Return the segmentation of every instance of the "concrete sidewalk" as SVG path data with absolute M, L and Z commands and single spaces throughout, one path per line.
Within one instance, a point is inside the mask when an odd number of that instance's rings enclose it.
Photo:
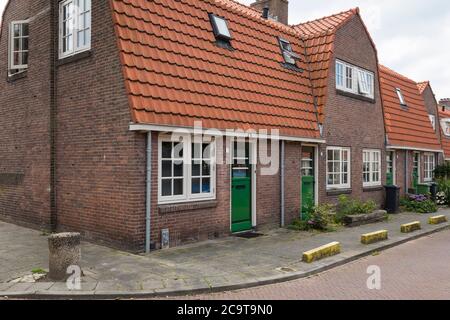
M 100 298 L 162 296 L 236 289 L 290 280 L 308 276 L 348 262 L 364 256 L 449 227 L 449 223 L 433 226 L 428 224 L 429 215 L 403 213 L 398 215 L 392 215 L 388 221 L 349 229 L 345 228 L 337 232 L 316 234 L 305 232 L 298 232 L 281 229 L 269 232 L 261 237 L 250 239 L 231 237 L 152 253 L 148 255 L 135 255 L 88 243 L 82 243 L 82 266 L 84 274 L 81 291 L 69 291 L 64 283 L 41 282 L 35 283 L 10 283 L 14 279 L 29 274 L 36 268 L 48 269 L 47 237 L 36 231 L 0 222 L 0 296 L 46 298 L 82 298 L 95 297 Z M 309 264 L 303 263 L 301 259 L 303 252 L 333 241 L 339 241 L 342 246 L 342 254 Z M 360 234 L 385 229 L 389 231 L 389 240 L 370 245 L 360 245 Z M 422 230 L 407 235 L 400 233 L 400 225 L 417 220 L 422 222 Z M 450 209 L 441 209 L 438 214 L 443 214 L 450 218 Z

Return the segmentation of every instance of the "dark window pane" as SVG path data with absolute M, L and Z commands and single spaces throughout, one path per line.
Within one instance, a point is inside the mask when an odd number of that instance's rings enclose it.
M 198 162 L 194 162 L 192 165 L 192 176 L 198 176 L 202 175 L 200 173 L 200 164 Z
M 200 178 L 195 178 L 193 179 L 192 180 L 192 187 L 191 187 L 193 195 L 194 194 L 199 194 L 200 192 Z
M 28 24 L 22 24 L 22 36 L 28 36 L 29 34 L 29 29 Z
M 210 179 L 208 178 L 203 178 L 202 181 L 202 193 L 209 193 L 211 189 L 210 183 Z
M 14 29 L 13 34 L 14 32 L 14 37 L 19 37 L 20 35 L 20 26 L 19 24 L 15 24 L 14 27 Z
M 27 65 L 28 63 L 28 52 L 23 52 L 22 55 L 22 64 Z
M 176 143 L 174 146 L 174 158 L 182 158 L 183 156 L 183 143 Z
M 172 180 L 168 179 L 164 179 L 163 181 L 162 179 L 162 196 L 168 196 L 172 195 Z
M 21 50 L 25 50 L 26 52 L 28 49 L 28 38 L 22 38 L 22 46 Z
M 174 164 L 174 176 L 177 177 L 182 177 L 183 175 L 183 163 L 179 161 L 176 161 Z
M 172 143 L 170 142 L 162 142 L 162 158 L 171 158 L 172 156 Z
M 209 176 L 210 174 L 210 165 L 209 161 L 203 161 L 202 170 L 202 175 L 205 176 Z
M 15 39 L 14 40 L 14 45 L 13 43 L 14 48 L 12 48 L 16 51 L 19 51 L 20 49 L 20 40 L 21 39 L 17 38 Z
M 172 161 L 168 160 L 169 161 L 162 161 L 162 176 L 165 177 L 172 177 Z
M 174 195 L 182 195 L 183 193 L 183 179 L 175 179 L 173 183 L 174 183 Z
M 14 65 L 18 65 L 20 64 L 21 54 L 18 52 L 14 52 Z

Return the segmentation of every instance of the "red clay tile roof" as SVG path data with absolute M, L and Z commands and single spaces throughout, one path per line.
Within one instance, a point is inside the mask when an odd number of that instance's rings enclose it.
M 132 119 L 134 123 L 192 127 L 197 120 L 203 120 L 203 128 L 232 129 L 280 129 L 281 135 L 309 138 L 320 138 L 317 120 L 317 112 L 313 102 L 312 85 L 306 71 L 302 73 L 289 70 L 282 66 L 283 58 L 280 51 L 277 35 L 290 41 L 295 52 L 301 56 L 300 68 L 307 70 L 302 43 L 292 28 L 279 23 L 262 19 L 259 12 L 230 0 L 180 0 L 176 1 L 158 0 L 151 1 L 139 0 L 111 0 L 113 15 L 124 76 L 130 104 Z M 236 51 L 220 48 L 216 45 L 208 13 L 213 13 L 226 18 L 233 37 L 232 44 Z
M 385 123 L 389 146 L 407 147 L 413 149 L 427 149 L 439 151 L 441 148 L 436 135 L 433 129 L 426 110 L 425 103 L 418 89 L 416 82 L 403 76 L 388 68 L 380 65 L 380 77 L 381 89 L 385 118 Z M 396 92 L 397 88 L 401 89 L 404 98 L 407 105 L 407 109 L 402 107 Z
M 446 136 L 442 130 L 443 130 L 442 125 L 441 126 L 441 133 L 440 131 L 441 137 L 441 142 L 442 148 L 444 151 L 445 160 L 446 159 L 450 159 L 450 137 Z M 439 121 L 441 121 L 443 119 L 450 119 L 450 111 L 443 111 L 441 107 L 439 110 Z
M 424 94 L 423 93 L 427 87 L 430 83 L 429 81 L 424 81 L 426 82 L 421 82 L 417 83 L 417 87 L 418 87 L 420 94 Z
M 323 122 L 323 110 L 326 103 L 328 82 L 330 72 L 332 55 L 334 50 L 334 42 L 336 32 L 351 19 L 355 16 L 359 15 L 359 8 L 355 8 L 350 10 L 294 26 L 294 28 L 303 38 L 306 46 L 308 58 L 310 63 L 311 79 L 314 86 L 314 93 L 317 97 L 317 102 L 320 122 Z M 368 32 L 367 33 L 376 51 L 376 48 Z

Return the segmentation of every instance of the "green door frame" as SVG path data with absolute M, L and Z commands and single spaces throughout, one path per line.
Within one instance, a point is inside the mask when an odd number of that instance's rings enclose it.
M 307 147 L 312 148 L 314 153 L 313 158 L 313 177 L 307 176 L 309 177 L 305 177 L 309 180 L 313 179 L 312 183 L 314 184 L 313 191 L 314 195 L 313 204 L 316 205 L 318 204 L 318 157 L 319 149 L 317 145 L 309 144 L 302 144 L 301 149 L 302 147 L 302 152 L 301 156 L 303 156 L 303 147 Z M 303 199 L 303 175 L 301 171 L 301 195 L 300 193 L 301 201 L 301 206 L 300 211 L 301 217 L 303 220 L 303 212 L 304 208 Z M 301 163 L 301 170 L 302 168 L 303 167 Z
M 247 139 L 246 141 L 249 145 L 250 184 L 251 192 L 250 206 L 251 214 L 250 224 L 244 223 L 240 226 L 236 226 L 239 228 L 244 230 L 236 230 L 233 227 L 233 178 L 234 148 L 234 140 L 231 141 L 231 145 L 229 145 L 231 155 L 230 174 L 230 231 L 233 233 L 237 232 L 241 232 L 250 230 L 256 226 L 256 174 L 256 167 L 257 145 L 257 141 L 253 139 Z

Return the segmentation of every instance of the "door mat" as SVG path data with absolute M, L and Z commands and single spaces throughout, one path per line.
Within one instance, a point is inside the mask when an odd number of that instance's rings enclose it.
M 253 232 L 248 232 L 244 233 L 234 235 L 237 237 L 248 239 L 260 237 L 260 236 L 264 236 L 264 234 Z

